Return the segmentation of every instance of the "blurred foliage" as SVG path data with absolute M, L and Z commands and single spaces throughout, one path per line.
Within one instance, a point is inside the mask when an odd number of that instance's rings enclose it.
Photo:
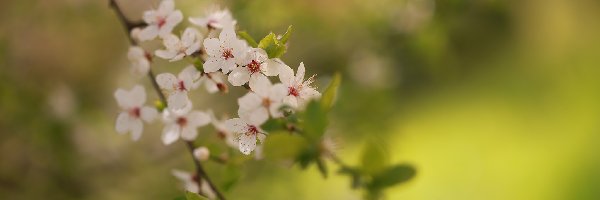
M 240 169 L 210 162 L 206 167 L 231 199 L 361 199 L 365 194 L 348 188 L 348 180 L 357 179 L 357 185 L 365 185 L 375 192 L 385 190 L 385 199 L 600 199 L 599 185 L 600 115 L 600 37 L 600 2 L 592 0 L 518 1 L 476 0 L 372 0 L 368 2 L 355 0 L 301 0 L 285 1 L 263 0 L 197 1 L 175 0 L 186 16 L 200 15 L 208 4 L 217 3 L 230 7 L 242 30 L 253 36 L 285 32 L 288 25 L 293 24 L 294 33 L 287 43 L 287 53 L 281 58 L 293 68 L 303 60 L 309 74 L 316 73 L 320 92 L 334 78 L 333 73 L 339 70 L 344 79 L 328 119 L 329 128 L 323 133 L 338 142 L 338 155 L 353 168 L 342 170 L 351 177 L 329 175 L 325 181 L 319 173 L 319 164 L 307 166 L 308 171 L 290 169 L 283 158 L 306 151 L 307 140 L 285 133 L 271 133 L 266 141 L 264 161 L 254 161 L 242 156 L 231 158 L 232 163 L 249 162 Z M 141 140 L 135 143 L 113 131 L 117 108 L 111 93 L 118 87 L 128 87 L 137 82 L 150 86 L 146 79 L 132 80 L 126 57 L 127 39 L 107 1 L 41 0 L 0 1 L 0 132 L 0 199 L 172 199 L 183 194 L 176 179 L 169 175 L 172 168 L 191 170 L 193 166 L 183 145 L 164 146 L 159 141 L 161 126 L 147 126 Z M 244 90 L 232 88 L 227 97 L 199 92 L 195 108 L 213 107 L 216 113 L 226 112 L 231 117 L 235 115 L 235 100 Z M 142 0 L 120 1 L 131 19 L 140 19 L 142 11 L 155 5 Z M 363 166 L 362 151 L 388 159 L 366 175 L 355 167 Z M 202 145 L 221 142 L 211 128 L 200 128 Z M 165 62 L 157 61 L 156 72 L 179 70 L 162 66 Z M 415 177 L 397 188 L 385 186 L 404 181 L 408 177 Z M 211 152 L 228 152 L 223 146 L 211 147 Z M 153 93 L 148 92 L 150 100 L 158 99 Z M 281 143 L 288 144 L 289 148 L 278 148 Z

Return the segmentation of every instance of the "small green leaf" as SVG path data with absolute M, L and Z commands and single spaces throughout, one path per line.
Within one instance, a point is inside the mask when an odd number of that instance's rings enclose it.
M 249 45 L 255 48 L 257 48 L 258 45 L 256 41 L 245 31 L 238 31 L 238 36 L 245 40 Z
M 338 172 L 339 174 L 346 175 L 350 176 L 351 180 L 352 180 L 351 185 L 353 189 L 357 189 L 363 185 L 363 179 L 360 170 L 354 168 L 348 167 L 342 167 Z
M 287 44 L 288 41 L 291 34 L 293 30 L 292 25 L 290 25 L 287 29 L 285 33 L 281 36 L 280 41 L 283 44 Z
M 327 111 L 329 111 L 333 105 L 334 102 L 337 95 L 337 92 L 339 87 L 341 83 L 341 75 L 338 71 L 338 73 L 335 73 L 330 83 L 326 89 L 323 93 L 321 100 L 321 106 Z
M 187 200 L 209 200 L 208 198 L 201 196 L 198 194 L 187 191 L 186 190 L 186 194 L 185 195 Z
M 268 138 L 265 141 L 264 148 L 264 152 L 265 158 L 278 161 L 285 160 L 291 160 L 295 159 L 307 148 L 308 144 L 306 140 L 300 137 L 294 135 L 282 133 L 283 134 L 270 134 Z
M 203 67 L 203 63 L 202 59 L 195 59 L 193 65 L 194 63 L 194 67 L 200 72 L 204 72 Z
M 389 162 L 389 157 L 387 151 L 386 145 L 380 142 L 370 141 L 365 147 L 362 153 L 361 168 L 366 174 L 371 175 L 377 174 L 383 170 L 388 166 Z
M 386 169 L 380 173 L 374 176 L 370 185 L 370 188 L 377 189 L 381 189 L 405 182 L 413 178 L 416 174 L 416 170 L 411 165 L 405 164 L 400 164 L 402 165 L 397 165 L 390 167 Z
M 286 50 L 286 46 L 279 41 L 274 33 L 270 33 L 262 39 L 261 40 L 258 44 L 258 48 L 264 49 L 268 55 L 269 58 L 276 58 L 280 57 L 284 54 Z
M 268 120 L 267 120 L 261 127 L 263 130 L 269 133 L 272 132 L 285 130 L 285 123 L 282 119 L 276 118 L 272 118 Z
M 304 113 L 302 117 L 304 130 L 304 134 L 311 140 L 316 141 L 320 139 L 325 132 L 328 122 L 327 115 L 320 105 L 317 101 L 312 101 L 308 103 L 308 104 Z
M 328 174 L 327 166 L 325 162 L 321 158 L 317 158 L 316 161 L 317 166 L 320 172 L 323 177 L 323 178 L 327 178 Z
M 156 109 L 160 112 L 162 112 L 166 107 L 166 106 L 162 101 L 158 100 L 157 99 L 154 103 Z
M 185 196 L 180 196 L 173 199 L 174 200 L 187 200 Z

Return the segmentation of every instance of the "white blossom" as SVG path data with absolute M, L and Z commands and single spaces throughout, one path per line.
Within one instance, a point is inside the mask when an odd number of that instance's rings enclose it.
M 246 43 L 242 40 L 238 39 L 235 32 L 232 28 L 226 28 L 220 33 L 219 38 L 208 38 L 204 40 L 204 47 L 208 56 L 208 57 L 203 65 L 204 69 L 204 72 L 208 73 L 215 72 L 220 70 L 224 73 L 227 73 L 234 69 L 239 64 L 243 61 L 242 58 L 246 52 L 248 48 Z
M 222 78 L 223 74 L 220 72 L 215 72 L 211 73 L 204 73 L 198 82 L 198 84 L 204 84 L 204 85 L 206 89 L 209 93 L 214 93 L 219 91 L 223 92 L 227 92 L 228 88 Z
M 210 122 L 210 116 L 204 112 L 198 111 L 189 111 L 189 109 L 176 111 L 168 109 L 163 110 L 163 119 L 165 126 L 162 133 L 162 140 L 165 145 L 168 145 L 174 142 L 181 137 L 181 138 L 185 140 L 190 141 L 194 140 L 198 136 L 197 128 L 206 125 Z
M 194 175 L 185 171 L 174 169 L 172 171 L 173 176 L 174 176 L 182 182 L 185 189 L 185 190 L 191 192 L 196 193 L 203 192 L 201 193 L 210 199 L 214 199 L 217 197 L 216 196 L 213 190 L 211 189 L 209 184 L 204 179 L 200 179 L 197 175 Z M 199 182 L 203 183 L 200 185 L 197 183 Z
M 208 148 L 203 146 L 201 147 L 197 147 L 199 148 L 194 149 L 193 154 L 199 161 L 205 161 L 209 159 L 210 157 L 210 152 Z
M 280 110 L 283 98 L 287 95 L 287 90 L 283 84 L 279 83 L 273 85 L 265 76 L 255 76 L 256 81 L 251 81 L 249 85 L 252 92 L 249 92 L 238 100 L 239 108 L 238 113 L 242 116 L 247 116 L 251 118 L 255 118 L 262 121 L 268 119 L 269 113 L 270 113 L 272 117 L 281 117 L 284 115 Z
M 223 139 L 227 145 L 233 148 L 238 148 L 238 138 L 237 138 L 235 133 L 234 133 L 228 129 L 225 123 L 225 119 L 221 120 L 216 117 L 212 111 L 209 111 L 209 115 L 211 116 L 211 122 L 213 126 L 216 130 L 219 138 Z
M 163 38 L 163 44 L 167 49 L 160 49 L 155 51 L 156 55 L 164 59 L 169 59 L 170 62 L 181 60 L 185 56 L 189 56 L 196 52 L 200 49 L 202 40 L 200 33 L 196 30 L 192 28 L 186 28 L 182 34 L 180 39 L 173 34 L 169 34 Z
M 143 48 L 136 46 L 131 46 L 129 49 L 128 54 L 128 58 L 131 63 L 131 72 L 134 74 L 139 75 L 143 75 L 147 74 L 150 68 L 150 65 L 149 56 L 145 51 Z
M 129 91 L 118 89 L 114 94 L 118 104 L 122 111 L 117 118 L 115 127 L 117 132 L 122 134 L 125 133 L 130 132 L 131 136 L 134 141 L 139 139 L 141 135 L 143 130 L 143 126 L 142 121 L 149 122 L 153 121 L 157 114 L 156 109 L 147 106 L 143 106 L 146 100 L 146 94 L 144 89 L 141 85 L 136 85 Z
M 246 115 L 240 115 L 240 118 L 236 118 L 227 120 L 225 124 L 228 130 L 235 133 L 238 133 L 239 150 L 244 154 L 249 155 L 256 148 L 257 144 L 257 139 L 262 143 L 266 136 L 266 132 L 259 127 L 268 119 L 266 118 L 258 118 L 250 117 Z
M 173 29 L 176 25 L 182 21 L 183 17 L 181 11 L 175 9 L 174 0 L 163 0 L 159 5 L 158 9 L 145 11 L 143 15 L 143 19 L 148 25 L 140 31 L 137 35 L 139 39 L 143 41 L 155 39 L 158 36 L 164 37 L 171 33 Z
M 295 76 L 293 70 L 289 66 L 285 65 L 282 67 L 279 76 L 281 83 L 286 87 L 287 91 L 287 95 L 284 97 L 283 102 L 288 105 L 294 108 L 302 107 L 310 100 L 316 98 L 320 98 L 321 94 L 313 87 L 311 85 L 314 80 L 314 75 L 304 81 L 305 71 L 304 63 L 300 63 Z
M 236 25 L 236 21 L 233 18 L 230 11 L 227 9 L 222 9 L 222 10 L 217 7 L 211 7 L 207 12 L 206 16 L 200 17 L 190 17 L 189 20 L 191 23 L 204 28 L 211 29 L 223 29 L 226 27 L 233 27 Z
M 279 69 L 281 65 L 277 60 L 273 59 L 268 59 L 268 55 L 263 49 L 257 48 L 251 48 L 242 58 L 240 63 L 242 67 L 238 67 L 234 69 L 229 75 L 228 79 L 231 84 L 235 86 L 240 86 L 246 83 L 257 79 L 257 77 L 272 76 L 277 76 L 279 73 Z
M 192 66 L 188 66 L 183 70 L 179 73 L 177 77 L 170 73 L 165 73 L 159 74 L 156 78 L 156 80 L 161 89 L 167 92 L 168 96 L 168 107 L 172 109 L 180 109 L 184 108 L 187 104 L 189 100 L 187 95 L 190 90 L 198 86 L 194 83 L 200 76 L 199 72 Z

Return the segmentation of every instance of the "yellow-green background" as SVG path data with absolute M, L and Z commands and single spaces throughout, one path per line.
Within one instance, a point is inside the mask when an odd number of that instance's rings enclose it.
M 600 0 L 534 0 L 520 1 L 474 0 L 299 0 L 292 1 L 262 0 L 219 1 L 175 0 L 186 16 L 200 15 L 208 4 L 216 3 L 230 8 L 239 25 L 257 38 L 271 31 L 283 32 L 290 23 L 295 29 L 288 52 L 282 59 L 295 68 L 301 60 L 305 63 L 309 74 L 318 73 L 317 85 L 323 88 L 334 71 L 341 71 L 344 78 L 337 103 L 331 116 L 330 133 L 339 144 L 339 155 L 350 164 L 356 164 L 365 140 L 385 141 L 393 163 L 412 163 L 417 168 L 417 176 L 409 182 L 386 191 L 386 199 L 600 199 Z M 105 0 L 15 0 L 0 2 L 0 199 L 171 199 L 182 194 L 180 184 L 169 174 L 172 168 L 191 170 L 192 164 L 183 145 L 176 144 L 166 147 L 160 143 L 160 125 L 146 126 L 141 142 L 133 142 L 113 130 L 114 120 L 118 111 L 112 93 L 118 87 L 130 88 L 137 83 L 145 84 L 151 100 L 157 99 L 145 78 L 135 79 L 128 73 L 127 40 L 118 19 Z M 306 171 L 280 163 L 265 160 L 249 162 L 243 170 L 241 181 L 226 194 L 231 199 L 361 199 L 362 193 L 350 190 L 348 178 L 334 175 L 324 181 L 314 167 Z M 207 94 L 199 90 L 194 98 L 196 108 L 235 113 L 235 100 L 243 90 L 233 89 L 229 96 Z M 120 1 L 130 19 L 139 19 L 143 10 L 158 4 L 141 0 Z M 176 72 L 184 66 L 183 61 L 169 66 L 160 60 L 154 70 Z M 208 169 L 217 180 L 223 177 L 218 164 L 209 164 Z M 206 127 L 203 138 L 212 138 L 210 129 Z M 330 164 L 332 172 L 337 168 Z

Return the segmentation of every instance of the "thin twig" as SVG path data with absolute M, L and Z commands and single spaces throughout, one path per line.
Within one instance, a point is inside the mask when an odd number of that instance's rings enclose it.
M 137 42 L 129 34 L 132 29 L 146 25 L 144 22 L 132 22 L 125 17 L 122 11 L 118 5 L 115 0 L 110 0 L 110 5 L 115 11 L 125 30 L 131 45 L 137 45 Z M 186 144 L 192 156 L 193 161 L 196 168 L 196 173 L 201 177 L 208 183 L 210 187 L 215 193 L 220 200 L 225 200 L 225 198 L 221 192 L 217 188 L 203 168 L 201 162 L 193 156 L 193 152 L 195 148 L 193 143 L 187 140 Z M 153 86 L 159 97 L 161 102 L 166 106 L 167 102 L 165 97 L 157 83 L 153 71 L 150 69 L 148 73 L 148 76 Z

